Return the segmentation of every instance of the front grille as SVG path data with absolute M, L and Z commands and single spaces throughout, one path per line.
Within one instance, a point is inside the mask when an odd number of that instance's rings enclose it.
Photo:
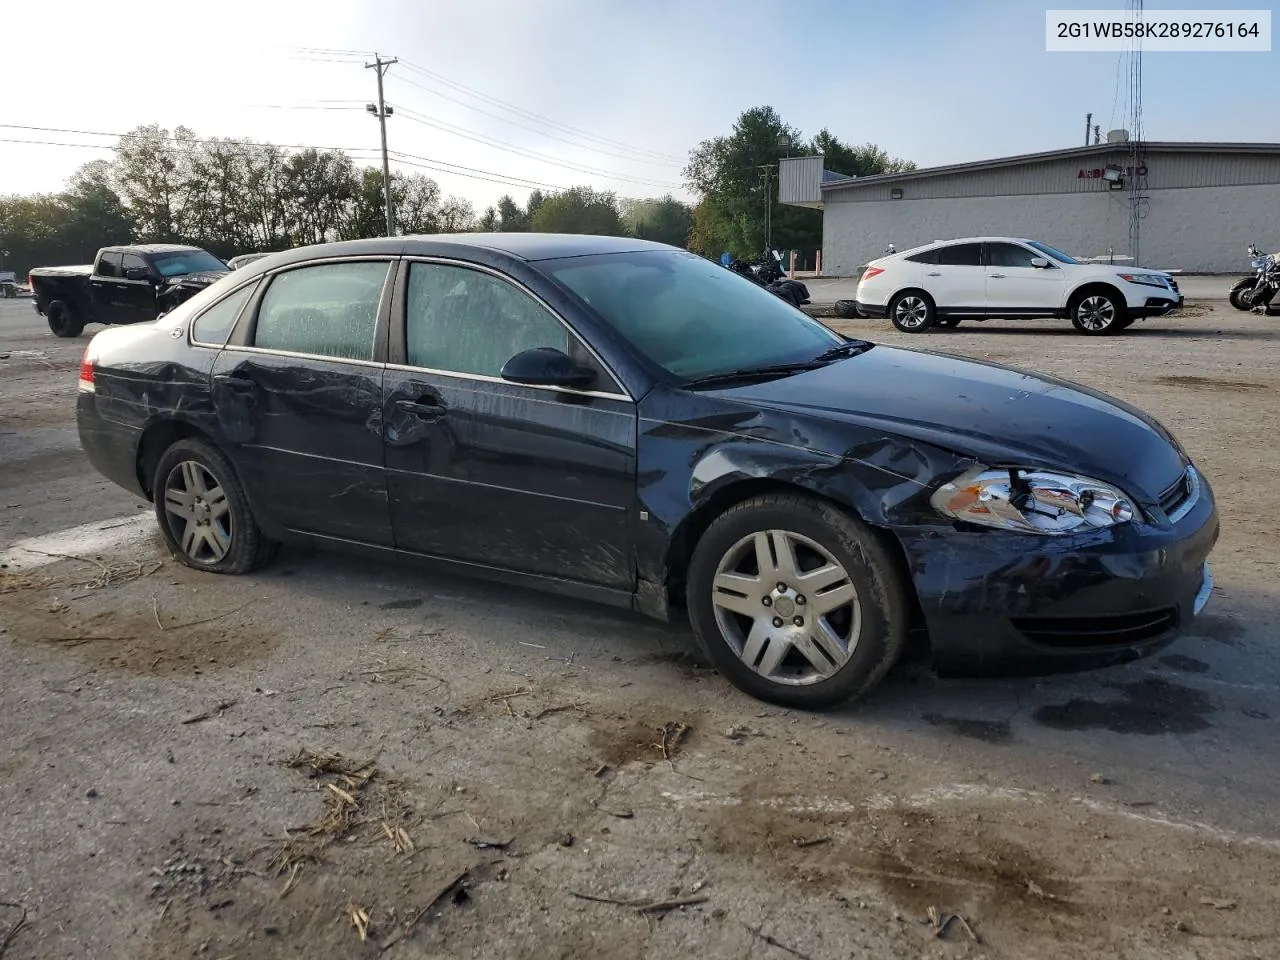
M 1025 617 L 1012 619 L 1013 626 L 1031 642 L 1054 647 L 1100 647 L 1138 643 L 1158 638 L 1177 627 L 1178 619 L 1176 607 L 1131 614 L 1091 617 Z
M 1160 506 L 1166 515 L 1172 516 L 1193 494 L 1195 487 L 1195 482 L 1189 469 L 1173 484 L 1160 494 L 1159 501 Z

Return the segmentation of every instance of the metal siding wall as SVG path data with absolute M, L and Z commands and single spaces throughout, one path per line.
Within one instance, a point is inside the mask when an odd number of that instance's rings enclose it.
M 825 192 L 824 199 L 829 203 L 891 201 L 890 190 L 896 187 L 903 189 L 903 201 L 945 198 L 1029 196 L 1051 194 L 1112 194 L 1123 197 L 1128 191 L 1111 191 L 1102 180 L 1078 177 L 1080 169 L 1104 168 L 1109 163 L 1125 167 L 1128 163 L 1127 151 L 1120 150 L 1090 157 L 1067 159 L 878 184 L 857 185 Z M 1153 152 L 1147 155 L 1148 173 L 1147 190 L 1280 183 L 1280 155 L 1229 153 Z
M 816 203 L 822 199 L 820 188 L 822 180 L 823 160 L 821 156 L 783 159 L 779 164 L 779 187 L 778 200 L 782 203 Z
M 1122 192 L 1096 191 L 1089 195 L 1064 193 L 1023 196 L 887 200 L 879 202 L 827 203 L 824 215 L 824 275 L 852 276 L 870 260 L 880 257 L 890 241 L 901 251 L 928 242 L 971 236 L 1029 236 L 1082 256 L 1103 256 L 1111 246 L 1117 256 L 1128 255 L 1129 206 Z M 1153 191 L 1142 227 L 1143 265 L 1151 268 L 1213 273 L 1247 273 L 1243 249 L 1251 241 L 1275 248 L 1274 210 L 1280 209 L 1280 183 Z

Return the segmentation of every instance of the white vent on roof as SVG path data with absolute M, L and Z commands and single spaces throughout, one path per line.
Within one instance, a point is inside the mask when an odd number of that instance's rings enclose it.
M 1107 143 L 1119 143 L 1128 142 L 1130 138 L 1129 131 L 1125 129 L 1115 129 L 1109 131 L 1107 135 Z

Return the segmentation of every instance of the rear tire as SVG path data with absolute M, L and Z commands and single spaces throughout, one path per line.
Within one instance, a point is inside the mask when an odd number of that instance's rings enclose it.
M 208 572 L 237 575 L 247 573 L 267 565 L 275 558 L 279 546 L 263 535 L 252 513 L 242 486 L 230 462 L 224 454 L 210 443 L 195 437 L 175 441 L 160 457 L 154 475 L 152 487 L 156 516 L 166 545 L 175 558 L 194 569 Z
M 896 328 L 904 333 L 923 333 L 934 325 L 936 318 L 936 309 L 933 300 L 924 291 L 903 291 L 890 301 L 887 313 Z
M 62 338 L 71 338 L 78 337 L 83 331 L 85 325 L 83 320 L 79 319 L 69 305 L 63 300 L 53 300 L 46 309 L 46 317 L 51 332 L 56 336 Z
M 690 561 L 687 598 L 690 618 L 698 641 L 710 662 L 738 688 L 757 698 L 788 707 L 820 710 L 863 696 L 880 681 L 900 656 L 907 638 L 908 609 L 905 586 L 886 548 L 864 524 L 833 505 L 799 494 L 779 493 L 759 496 L 731 508 L 715 520 L 699 540 Z

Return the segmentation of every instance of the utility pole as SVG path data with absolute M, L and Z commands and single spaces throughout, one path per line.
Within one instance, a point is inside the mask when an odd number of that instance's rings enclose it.
M 1085 136 L 1084 145 L 1087 146 L 1090 144 L 1090 136 L 1093 129 L 1092 118 L 1093 117 L 1092 113 L 1087 113 L 1086 118 Z
M 764 164 L 759 167 L 763 175 L 765 188 L 765 253 L 767 258 L 768 251 L 772 249 L 771 243 L 772 217 L 772 197 L 771 192 L 772 170 L 776 168 L 777 164 Z
M 381 136 L 382 164 L 384 180 L 384 191 L 386 212 L 387 236 L 395 236 L 391 186 L 386 129 L 386 118 L 394 113 L 394 109 L 385 104 L 383 88 L 383 79 L 387 69 L 392 65 L 398 62 L 397 57 L 385 60 L 375 53 L 375 63 L 364 65 L 368 69 L 375 69 L 377 73 L 377 82 L 378 100 L 377 104 L 368 104 L 366 110 L 379 119 Z

